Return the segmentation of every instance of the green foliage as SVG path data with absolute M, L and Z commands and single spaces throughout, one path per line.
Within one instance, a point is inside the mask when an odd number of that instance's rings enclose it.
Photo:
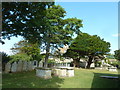
M 43 30 L 43 28 L 45 28 L 40 26 L 43 25 L 47 22 L 44 22 L 43 17 L 46 16 L 46 8 L 47 8 L 54 4 L 54 2 L 36 2 L 38 3 L 34 2 L 3 2 L 2 5 L 2 33 L 3 39 L 10 39 L 10 37 L 15 36 L 19 36 L 19 35 L 24 37 L 28 39 L 33 42 L 38 42 L 42 39 L 36 37 L 40 36 L 41 32 L 39 33 L 38 31 L 36 34 L 37 29 Z M 36 26 L 36 22 L 37 24 L 39 21 L 39 26 Z
M 23 40 L 21 41 L 17 42 L 19 43 L 14 44 L 14 47 L 10 49 L 12 50 L 12 51 L 18 54 L 24 53 L 31 57 L 32 57 L 33 60 L 38 60 L 38 62 L 41 58 L 39 45 L 36 43 L 33 44 L 27 41 L 28 40 Z
M 115 58 L 113 54 L 109 54 L 105 56 L 109 59 L 115 59 Z
M 114 57 L 118 60 L 120 61 L 120 48 L 119 50 L 115 50 L 114 53 L 115 53 Z
M 20 60 L 24 61 L 28 61 L 32 60 L 32 57 L 31 57 L 26 54 L 20 53 L 22 54 L 18 54 L 10 56 L 11 58 L 10 62 L 19 61 Z
M 54 59 L 52 60 L 53 59 L 48 59 L 48 63 L 55 63 L 55 60 Z
M 69 44 L 72 39 L 72 37 L 74 33 L 79 34 L 80 32 L 80 27 L 82 27 L 82 20 L 76 18 L 72 18 L 64 19 L 66 12 L 62 7 L 58 5 L 54 5 L 54 2 L 47 2 L 41 3 L 43 2 L 35 3 L 30 2 L 28 3 L 22 3 L 16 2 L 18 3 L 3 3 L 3 9 L 2 7 L 3 13 L 3 32 L 2 30 L 3 39 L 8 38 L 8 39 L 12 36 L 18 36 L 18 35 L 22 36 L 26 39 L 33 43 L 37 42 L 37 43 L 41 44 L 45 44 L 46 52 L 45 63 L 46 65 L 49 55 L 50 47 L 53 46 L 57 48 L 60 46 L 62 46 L 64 44 Z M 6 13 L 6 9 L 7 11 L 9 13 Z M 13 7 L 10 7 L 11 6 Z
M 81 34 L 75 39 L 71 45 L 71 49 L 78 51 L 84 51 L 86 55 L 97 55 L 98 53 L 103 55 L 107 53 L 105 52 L 109 52 L 110 51 L 109 47 L 110 49 L 110 43 L 105 41 L 98 36 L 96 35 L 90 35 L 86 33 L 83 33 Z
M 91 63 L 92 63 L 92 60 L 94 56 L 98 55 L 103 55 L 110 51 L 109 47 L 110 49 L 110 43 L 105 41 L 98 36 L 96 35 L 90 35 L 86 33 L 82 33 L 78 35 L 73 41 L 70 46 L 70 48 L 73 53 L 73 54 L 69 55 L 70 53 L 69 52 L 68 50 L 67 53 L 69 53 L 68 55 L 70 57 L 74 58 L 76 55 L 76 57 L 80 56 L 84 57 L 82 56 L 87 56 L 89 57 L 88 61 L 88 65 L 87 68 L 89 68 Z M 104 58 L 101 56 L 100 56 L 100 58 Z

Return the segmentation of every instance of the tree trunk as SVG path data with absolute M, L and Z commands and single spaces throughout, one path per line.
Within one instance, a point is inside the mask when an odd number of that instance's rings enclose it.
M 48 60 L 50 47 L 50 42 L 48 42 L 46 48 L 46 53 L 44 66 L 46 69 L 48 66 Z
M 93 59 L 93 56 L 89 56 L 88 64 L 87 65 L 88 70 L 89 69 Z

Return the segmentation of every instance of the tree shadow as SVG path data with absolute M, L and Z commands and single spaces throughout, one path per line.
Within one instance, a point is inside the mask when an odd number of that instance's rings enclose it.
M 94 73 L 94 77 L 92 82 L 91 89 L 92 90 L 96 88 L 119 88 L 119 86 L 120 80 L 118 79 L 114 79 L 99 77 L 102 76 L 110 76 L 119 77 L 119 75 L 117 74 L 112 74 L 102 73 L 104 74 L 100 73 Z
M 58 88 L 62 87 L 59 85 L 62 84 L 64 80 L 64 78 L 61 78 L 53 76 L 52 77 L 51 79 L 44 79 L 36 76 L 36 75 L 35 71 L 30 71 L 32 72 L 27 72 L 15 73 L 3 74 L 2 84 L 3 84 L 2 88 Z

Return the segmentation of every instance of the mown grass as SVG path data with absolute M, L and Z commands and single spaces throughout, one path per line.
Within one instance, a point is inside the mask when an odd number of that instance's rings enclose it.
M 116 76 L 119 74 L 116 72 L 112 72 L 101 70 L 96 70 L 80 69 L 75 69 L 75 76 L 73 77 L 64 77 L 66 78 L 54 77 L 54 76 L 50 79 L 45 79 L 47 80 L 38 77 L 36 76 L 35 75 L 35 71 L 27 72 L 15 73 L 3 74 L 2 77 L 3 78 L 2 81 L 2 88 L 118 88 L 118 85 L 119 81 L 114 79 L 112 79 L 100 78 L 101 75 Z

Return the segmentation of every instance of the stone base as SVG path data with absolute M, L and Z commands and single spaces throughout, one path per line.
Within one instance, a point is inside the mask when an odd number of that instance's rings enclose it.
M 51 69 L 47 68 L 36 68 L 36 76 L 46 79 L 48 79 L 52 78 L 51 75 Z
M 55 76 L 59 76 L 60 69 L 54 69 L 53 72 L 54 77 Z
M 66 69 L 63 69 L 59 70 L 59 76 L 62 77 L 66 77 L 67 76 L 67 72 Z
M 69 77 L 73 77 L 74 75 L 74 69 L 72 68 L 67 68 L 67 76 Z
M 117 72 L 117 68 L 113 67 L 107 69 L 110 71 Z

